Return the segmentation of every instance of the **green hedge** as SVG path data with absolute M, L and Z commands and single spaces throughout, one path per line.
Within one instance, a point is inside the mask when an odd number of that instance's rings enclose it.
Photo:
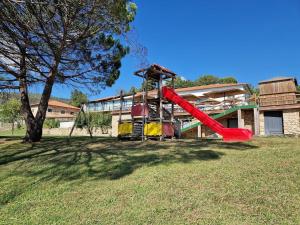
M 60 126 L 60 122 L 58 120 L 54 119 L 46 119 L 44 122 L 44 126 L 42 127 L 46 128 L 50 128 L 48 129 L 55 128 L 59 128 Z

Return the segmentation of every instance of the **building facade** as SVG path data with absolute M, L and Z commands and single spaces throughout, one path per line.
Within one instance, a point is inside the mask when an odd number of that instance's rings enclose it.
M 249 128 L 254 131 L 255 127 L 254 122 L 254 107 L 255 103 L 251 101 L 251 92 L 249 86 L 244 83 L 240 83 L 236 84 L 216 84 L 201 86 L 183 88 L 179 88 L 175 90 L 179 95 L 201 110 L 212 116 L 218 117 L 217 120 L 221 122 L 226 127 L 244 127 Z M 92 101 L 87 104 L 87 110 L 94 112 L 110 112 L 112 116 L 112 136 L 118 136 L 118 122 L 121 118 L 126 120 L 131 118 L 132 95 L 123 97 L 122 112 L 120 114 L 120 96 L 115 96 L 99 99 Z M 200 123 L 192 117 L 176 104 L 174 107 L 174 114 L 175 118 L 180 124 L 182 132 L 182 137 L 192 138 L 197 137 L 208 137 L 214 135 L 209 129 L 197 123 Z M 135 94 L 135 98 L 142 98 L 143 93 L 141 92 Z M 154 96 L 157 91 L 149 91 L 149 94 Z M 171 105 L 165 108 L 170 111 Z
M 290 77 L 280 77 L 269 80 L 260 82 L 259 84 L 260 94 L 259 103 L 260 107 L 259 108 L 260 112 L 259 116 L 260 126 L 260 134 L 263 135 L 300 135 L 300 96 L 297 90 L 297 79 Z
M 46 116 L 46 119 L 55 119 L 61 122 L 62 127 L 64 123 L 69 123 L 71 124 L 75 119 L 77 114 L 80 110 L 80 108 L 67 104 L 66 103 L 54 100 L 49 100 L 48 105 Z M 37 113 L 38 109 L 38 104 L 32 104 L 31 107 L 32 111 L 34 115 Z
M 246 128 L 251 130 L 256 135 L 300 135 L 300 95 L 297 91 L 297 79 L 289 77 L 280 77 L 260 82 L 259 85 L 260 96 L 253 96 L 248 85 L 244 83 L 232 84 L 216 84 L 184 88 L 179 88 L 175 90 L 180 96 L 187 100 L 199 109 L 203 111 L 221 123 L 226 127 L 235 128 Z M 113 96 L 92 101 L 87 104 L 87 110 L 95 112 L 110 112 L 112 116 L 112 136 L 118 136 L 118 122 L 121 116 L 122 119 L 130 119 L 131 115 L 130 112 L 132 104 L 132 96 L 125 96 L 122 106 L 122 112 L 120 115 L 120 96 Z M 181 137 L 192 138 L 217 137 L 210 129 L 204 126 L 182 109 L 175 105 L 174 112 L 175 117 L 181 124 Z M 136 93 L 135 97 L 142 97 L 142 93 Z

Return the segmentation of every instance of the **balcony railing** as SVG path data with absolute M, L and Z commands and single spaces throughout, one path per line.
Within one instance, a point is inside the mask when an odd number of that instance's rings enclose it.
M 243 101 L 235 104 L 231 104 L 227 102 L 226 103 L 222 102 L 218 104 L 205 104 L 207 105 L 199 104 L 194 104 L 195 107 L 202 111 L 220 111 L 227 110 L 235 106 L 248 105 L 249 105 L 249 103 L 245 101 Z M 174 108 L 174 113 L 183 113 L 186 111 L 183 109 L 179 106 L 175 105 Z M 171 107 L 166 107 L 167 110 L 171 111 Z
M 193 104 L 195 107 L 203 111 L 225 110 L 229 109 L 235 106 L 244 105 L 248 105 L 249 103 L 248 101 L 240 100 L 239 100 L 235 102 L 231 102 L 227 99 L 226 101 L 222 101 L 217 104 L 204 104 L 199 103 Z M 102 107 L 96 107 L 92 105 L 88 107 L 89 112 L 90 111 L 108 112 L 111 111 L 118 111 L 120 110 L 120 106 L 119 105 L 115 106 L 100 108 Z M 175 105 L 174 106 L 174 113 L 185 113 L 185 110 L 180 107 L 181 106 Z M 131 105 L 127 104 L 122 106 L 122 110 L 125 111 L 130 111 L 131 109 Z M 164 107 L 169 111 L 171 111 L 171 104 L 167 106 Z

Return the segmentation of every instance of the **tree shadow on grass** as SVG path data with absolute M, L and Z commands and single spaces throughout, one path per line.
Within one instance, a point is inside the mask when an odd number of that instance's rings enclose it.
M 188 163 L 192 161 L 197 161 L 218 160 L 225 154 L 218 149 L 224 149 L 243 150 L 256 148 L 256 146 L 245 143 L 224 143 L 217 141 L 190 141 L 158 142 L 151 141 L 142 143 L 137 141 L 127 142 L 121 142 L 111 138 L 97 138 L 91 139 L 84 137 L 77 137 L 68 141 L 64 138 L 52 137 L 44 139 L 41 143 L 37 143 L 32 145 L 28 144 L 13 143 L 0 150 L 0 166 L 2 166 L 16 162 L 18 163 L 16 169 L 11 174 L 11 176 L 16 175 L 35 177 L 42 181 L 53 180 L 62 181 L 66 181 L 93 179 L 118 179 L 123 177 L 132 173 L 137 169 L 146 166 L 153 166 L 162 164 L 181 163 Z

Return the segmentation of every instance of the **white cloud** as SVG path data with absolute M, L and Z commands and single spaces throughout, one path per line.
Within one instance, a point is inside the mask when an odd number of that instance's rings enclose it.
M 184 76 L 180 76 L 181 80 L 186 81 L 187 80 Z

